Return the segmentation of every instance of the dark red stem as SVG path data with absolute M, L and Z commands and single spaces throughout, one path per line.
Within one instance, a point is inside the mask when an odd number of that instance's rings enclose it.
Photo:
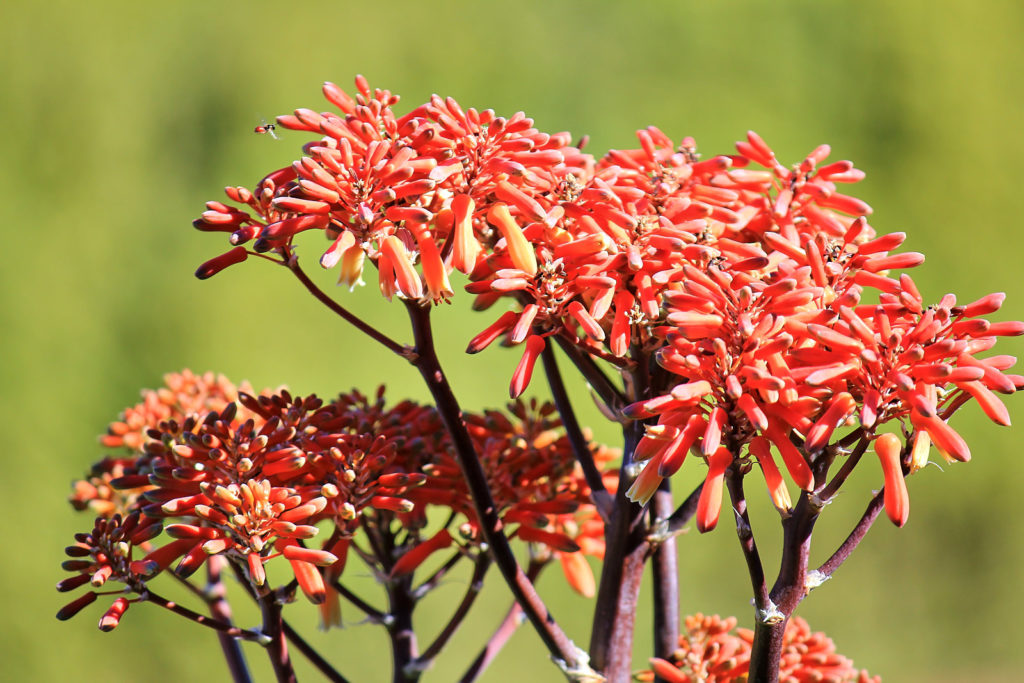
M 463 677 L 459 679 L 460 683 L 473 683 L 486 669 L 526 618 L 524 613 L 519 603 L 514 602 L 509 609 L 504 619 L 465 673 Z M 535 581 L 541 570 L 547 565 L 543 562 L 532 562 L 527 569 L 527 575 L 531 581 Z
M 380 624 L 385 624 L 388 620 L 388 615 L 375 608 L 340 583 L 340 579 L 332 582 L 332 587 L 343 597 L 364 613 L 369 621 Z
M 500 517 L 487 483 L 486 476 L 462 418 L 462 412 L 442 369 L 435 349 L 430 321 L 430 310 L 407 300 L 406 304 L 415 337 L 415 354 L 410 361 L 420 372 L 430 391 L 451 438 L 455 453 L 472 498 L 480 526 L 493 558 L 516 600 L 521 606 L 553 657 L 574 669 L 581 666 L 579 652 L 557 624 L 537 593 L 532 583 L 519 566 L 503 531 Z
M 884 504 L 884 488 L 872 498 L 860 520 L 846 539 L 831 557 L 816 570 L 820 575 L 820 581 L 827 580 L 852 553 L 866 534 L 883 508 Z
M 591 499 L 603 520 L 607 523 L 612 503 L 612 498 L 605 488 L 601 474 L 594 463 L 589 442 L 585 437 L 574 412 L 554 355 L 554 351 L 549 343 L 542 353 L 542 360 L 553 398 L 577 461 L 580 465 L 587 483 L 591 490 Z
M 417 659 L 417 642 L 412 620 L 412 615 L 415 604 L 411 594 L 411 574 L 403 577 L 390 580 L 387 584 L 387 592 L 389 600 L 389 611 L 391 618 L 386 626 L 391 643 L 393 666 L 392 680 L 396 683 L 419 680 L 419 673 L 409 666 Z
M 223 556 L 213 555 L 206 561 L 208 582 L 205 592 L 205 597 L 212 617 L 226 624 L 232 624 L 232 616 L 230 606 L 226 598 L 226 589 L 221 577 L 222 571 L 227 561 Z M 218 631 L 218 639 L 233 681 L 237 683 L 250 683 L 252 679 L 245 657 L 238 640 L 224 632 Z
M 603 672 L 609 680 L 619 680 L 612 677 L 612 667 L 631 659 L 632 640 L 636 600 L 647 550 L 642 507 L 628 499 L 625 494 L 634 479 L 630 474 L 633 452 L 644 431 L 643 425 L 638 422 L 631 422 L 623 428 L 625 441 L 619 479 L 610 521 L 606 526 L 605 539 L 606 549 L 595 607 L 590 646 L 591 664 L 597 670 Z
M 288 639 L 325 677 L 325 678 L 333 683 L 349 683 L 347 679 L 334 669 L 334 667 L 325 659 L 297 632 L 290 625 L 287 620 L 283 620 L 282 623 L 284 634 Z
M 627 402 L 623 394 L 605 374 L 589 355 L 583 353 L 571 342 L 560 336 L 555 338 L 565 354 L 585 379 L 593 390 L 610 409 L 617 411 L 622 409 Z
M 785 629 L 790 617 L 809 590 L 807 571 L 812 531 L 821 509 L 817 496 L 804 491 L 790 517 L 783 521 L 783 544 L 781 565 L 777 579 L 769 595 L 769 602 L 765 608 L 757 608 L 754 640 L 752 646 L 749 675 L 751 681 L 764 681 L 768 683 L 777 683 Z
M 768 610 L 769 598 L 763 566 L 757 549 L 749 519 L 742 480 L 744 475 L 739 467 L 731 466 L 726 474 L 726 483 L 729 491 L 735 518 L 736 532 L 747 564 L 748 572 L 752 586 L 755 607 L 760 612 Z
M 196 612 L 154 593 L 151 589 L 142 594 L 141 599 L 169 610 L 196 623 L 216 630 L 232 638 L 239 638 L 245 640 L 263 643 L 265 638 L 263 633 L 240 628 L 229 623 L 225 623 L 219 620 Z
M 425 670 L 438 655 L 462 623 L 483 587 L 483 579 L 490 565 L 490 560 L 488 556 L 482 554 L 476 561 L 473 573 L 463 597 L 449 621 L 435 639 L 416 660 L 415 664 L 416 668 Z
M 662 483 L 652 500 L 650 511 L 652 532 L 658 535 L 650 540 L 654 549 L 651 563 L 653 583 L 654 617 L 654 655 L 664 659 L 670 659 L 673 652 L 678 648 L 679 628 L 679 595 L 676 540 L 675 535 L 669 531 L 667 521 L 672 512 L 673 501 L 668 479 L 662 481 Z
M 296 683 L 296 677 L 288 650 L 281 614 L 282 605 L 277 602 L 277 596 L 275 591 L 270 591 L 258 599 L 263 617 L 263 632 L 270 640 L 265 646 L 278 683 Z

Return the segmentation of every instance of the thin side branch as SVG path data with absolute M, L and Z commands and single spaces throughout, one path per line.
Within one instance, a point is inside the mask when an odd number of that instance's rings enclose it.
M 870 501 L 863 515 L 849 535 L 832 556 L 816 570 L 822 580 L 827 580 L 846 560 L 864 537 L 878 516 L 884 505 L 884 489 L 878 492 Z
M 283 627 L 283 621 L 281 615 L 282 605 L 278 603 L 275 591 L 271 591 L 258 599 L 263 617 L 262 631 L 269 640 L 265 646 L 278 683 L 298 683 L 292 664 Z
M 604 522 L 608 523 L 612 498 L 605 488 L 601 474 L 594 463 L 589 442 L 585 437 L 574 412 L 560 372 L 551 345 L 546 345 L 542 353 L 543 364 L 555 404 L 557 408 L 575 457 L 580 465 L 587 483 L 591 490 L 591 499 Z
M 657 542 L 651 541 L 654 548 L 651 565 L 652 569 L 654 608 L 654 644 L 655 656 L 665 659 L 670 659 L 672 654 L 679 646 L 679 594 L 676 539 L 674 534 L 668 533 L 662 538 L 657 538 Z M 669 482 L 666 478 L 654 495 L 650 510 L 653 528 L 658 529 L 670 515 L 672 507 L 672 496 Z
M 733 466 L 728 469 L 726 476 L 726 482 L 730 496 L 735 517 L 736 531 L 746 562 L 753 592 L 755 607 L 760 611 L 766 611 L 769 607 L 769 596 L 763 567 L 755 541 L 750 523 L 742 480 L 743 474 L 739 469 Z
M 393 340 L 343 307 L 321 290 L 306 274 L 298 264 L 298 258 L 293 254 L 289 254 L 286 265 L 309 292 L 338 316 L 393 352 L 403 357 L 408 357 L 409 349 Z
M 672 533 L 676 533 L 682 530 L 690 521 L 695 516 L 698 503 L 703 484 L 699 484 L 691 493 L 687 498 L 670 516 L 667 521 L 668 532 Z
M 413 599 L 418 600 L 424 596 L 430 591 L 437 587 L 440 582 L 455 565 L 466 556 L 461 550 L 457 550 L 450 558 L 429 577 L 423 581 L 420 585 L 413 589 L 411 593 Z
M 488 556 L 482 555 L 477 559 L 475 567 L 464 596 L 446 625 L 435 639 L 414 662 L 414 666 L 425 669 L 438 655 L 462 623 L 483 587 L 483 579 L 490 565 L 490 560 Z
M 334 683 L 349 683 L 348 679 L 343 676 L 297 633 L 291 625 L 286 620 L 282 620 L 283 632 L 288 639 L 328 680 Z
M 617 413 L 628 403 L 624 395 L 596 364 L 591 356 L 583 353 L 570 341 L 560 336 L 556 336 L 555 338 L 566 355 L 605 404 L 613 411 Z
M 871 434 L 863 433 L 857 443 L 857 445 L 847 458 L 840 470 L 826 486 L 822 490 L 819 495 L 821 499 L 827 501 L 833 497 L 852 472 L 865 452 L 871 440 Z
M 386 625 L 389 619 L 389 615 L 371 605 L 343 585 L 339 580 L 332 581 L 331 586 L 343 597 L 364 613 L 371 622 Z
M 527 619 L 519 603 L 513 602 L 501 623 L 462 677 L 458 683 L 473 683 L 486 669 L 502 649 L 521 624 Z M 527 575 L 531 581 L 535 581 L 542 569 L 546 566 L 546 562 L 531 562 L 527 570 Z
M 233 625 L 196 612 L 161 596 L 148 589 L 141 597 L 141 599 L 167 609 L 196 623 L 213 629 L 225 634 L 230 637 L 259 643 L 266 645 L 266 635 L 262 632 L 243 629 Z
M 204 598 L 209 606 L 211 616 L 220 621 L 227 624 L 232 624 L 232 616 L 230 606 L 226 598 L 226 588 L 222 580 L 222 571 L 228 560 L 220 555 L 214 555 L 209 557 L 206 563 L 208 580 Z M 218 635 L 219 642 L 234 683 L 251 683 L 252 679 L 248 667 L 247 662 L 238 640 L 219 630 Z

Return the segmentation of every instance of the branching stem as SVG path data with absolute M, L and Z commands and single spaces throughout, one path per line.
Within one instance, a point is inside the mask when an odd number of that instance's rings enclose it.
M 483 469 L 462 417 L 461 409 L 442 369 L 435 349 L 430 320 L 430 310 L 408 300 L 406 304 L 415 337 L 415 354 L 410 361 L 420 372 L 430 391 L 451 438 L 454 450 L 471 495 L 480 526 L 493 558 L 516 600 L 521 606 L 552 656 L 574 668 L 582 665 L 578 651 L 554 620 L 529 579 L 519 566 L 503 531 L 502 524 Z

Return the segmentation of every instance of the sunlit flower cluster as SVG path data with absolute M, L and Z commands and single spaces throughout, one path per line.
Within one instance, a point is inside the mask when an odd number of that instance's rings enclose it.
M 330 82 L 322 90 L 333 111 L 298 108 L 275 125 L 303 135 L 300 157 L 248 187 L 226 187 L 226 202 L 210 201 L 194 227 L 224 234 L 232 247 L 198 267 L 201 280 L 252 257 L 282 266 L 328 308 L 420 371 L 436 404 L 385 403 L 383 386 L 371 397 L 355 391 L 328 400 L 277 389 L 259 393 L 212 374 L 176 373 L 111 424 L 101 443 L 113 451 L 73 486 L 72 505 L 99 515 L 92 533 L 76 535 L 59 591 L 89 588 L 57 615 L 68 619 L 102 595 L 117 596 L 99 626 L 113 629 L 130 604 L 149 600 L 219 630 L 231 664 L 230 638 L 246 637 L 268 646 L 279 680 L 292 680 L 280 607 L 300 590 L 319 607 L 323 627 L 340 626 L 342 597 L 389 631 L 397 678 L 418 678 L 461 623 L 493 564 L 498 566 L 517 602 L 475 664 L 483 667 L 524 613 L 569 677 L 627 678 L 638 574 L 653 557 L 659 654 L 637 681 L 743 681 L 779 666 L 780 681 L 874 682 L 793 613 L 813 582 L 830 578 L 883 509 L 894 524 L 907 524 L 910 507 L 905 477 L 927 465 L 932 446 L 947 461 L 968 461 L 971 449 L 948 421 L 972 400 L 998 425 L 1010 424 L 1000 397 L 1024 387 L 1010 355 L 989 355 L 999 337 L 1024 334 L 1024 323 L 988 320 L 1005 302 L 1000 292 L 960 305 L 951 293 L 930 305 L 906 271 L 923 263 L 923 254 L 902 250 L 905 233 L 878 234 L 868 221 L 872 207 L 842 189 L 865 175 L 822 144 L 790 167 L 753 131 L 729 153 L 703 157 L 692 137 L 675 141 L 653 125 L 637 132 L 638 147 L 593 156 L 568 133 L 544 133 L 522 112 L 505 117 L 436 95 L 405 113 L 395 112 L 399 97 L 358 77 L 353 95 Z M 676 650 L 674 535 L 692 519 L 701 533 L 717 526 L 727 488 L 754 591 L 759 640 L 728 618 L 689 616 Z M 466 334 L 468 354 L 500 345 L 519 349 L 506 410 L 465 412 L 449 387 L 433 340 L 430 311 L 456 297 L 455 280 L 488 317 Z M 878 457 L 884 484 L 843 546 L 814 574 L 807 559 L 814 522 L 870 448 Z M 350 289 L 374 279 L 383 298 L 403 300 L 414 342 L 405 346 L 333 300 L 304 271 L 303 232 L 318 235 L 317 262 Z M 568 641 L 532 589 L 536 571 L 557 560 L 574 591 L 597 599 L 590 655 Z M 770 589 L 749 522 L 743 477 L 757 467 L 784 522 L 780 576 Z M 473 566 L 465 596 L 433 642 L 418 655 L 411 608 L 458 564 Z M 576 422 L 553 353 L 557 347 L 588 383 L 603 415 L 623 428 L 624 452 L 600 446 Z M 212 587 L 227 566 L 262 609 L 263 630 L 242 632 L 189 577 L 205 566 Z M 166 569 L 207 603 L 209 618 L 156 596 L 149 582 Z M 353 592 L 349 558 L 361 560 L 389 601 L 383 609 Z M 681 504 L 668 482 L 691 459 L 704 482 Z M 556 404 L 522 400 L 541 357 Z M 598 591 L 590 562 L 611 555 Z M 324 659 L 310 658 L 331 679 L 342 679 Z M 530 556 L 524 573 L 515 552 Z
M 811 474 L 816 462 L 847 452 L 836 441 L 856 422 L 868 441 L 897 421 L 911 441 L 898 467 L 884 466 L 888 488 L 897 489 L 896 476 L 919 468 L 933 443 L 945 457 L 966 460 L 970 450 L 946 421 L 968 399 L 973 397 L 998 424 L 1008 423 L 1006 411 L 993 392 L 1011 393 L 1024 382 L 1003 372 L 1013 363 L 1009 356 L 980 357 L 1000 335 L 1024 333 L 1021 322 L 990 322 L 981 317 L 998 310 L 1004 296 L 998 293 L 959 307 L 951 295 L 928 307 L 910 276 L 894 272 L 921 264 L 924 256 L 915 252 L 896 252 L 906 237 L 902 232 L 878 236 L 866 219 L 872 208 L 838 188 L 865 177 L 850 161 L 828 161 L 830 147 L 823 145 L 789 168 L 759 136 L 750 132 L 733 153 L 702 158 L 692 137 L 675 143 L 656 127 L 639 130 L 637 150 L 613 150 L 598 160 L 570 145 L 569 134 L 543 134 L 521 113 L 507 119 L 436 96 L 401 116 L 392 111 L 399 98 L 358 78 L 354 97 L 328 82 L 323 93 L 341 114 L 300 109 L 277 120 L 281 126 L 322 136 L 304 146 L 305 156 L 261 181 L 255 192 L 228 187 L 228 196 L 248 208 L 246 212 L 213 202 L 196 224 L 200 229 L 230 232 L 234 245 L 254 240 L 254 253 L 273 251 L 287 264 L 294 258 L 293 236 L 308 230 L 322 230 L 330 241 L 320 265 L 341 268 L 340 282 L 357 284 L 367 259 L 375 265 L 382 294 L 438 303 L 454 295 L 447 275 L 455 269 L 468 275 L 478 311 L 505 299 L 512 305 L 470 341 L 467 351 L 477 353 L 499 339 L 525 349 L 509 386 L 513 398 L 527 389 L 536 361 L 552 337 L 628 372 L 639 352 L 655 355 L 659 366 L 648 391 L 625 410 L 626 417 L 649 421 L 636 459 L 648 461 L 630 495 L 645 503 L 662 479 L 676 472 L 691 449 L 708 464 L 707 487 L 696 523 L 703 531 L 717 524 L 724 474 L 732 466 L 758 461 L 776 507 L 786 515 L 793 504 L 776 457 L 799 488 L 812 491 L 824 485 Z M 199 269 L 204 277 L 247 255 L 237 249 Z M 902 504 L 888 514 L 902 524 L 908 505 Z
M 751 648 L 752 632 L 746 629 L 736 629 L 736 617 L 722 619 L 716 616 L 697 615 L 686 617 L 684 632 L 679 639 L 679 646 L 671 660 L 651 658 L 651 670 L 640 671 L 633 677 L 638 681 L 653 681 L 655 676 L 669 683 L 723 683 L 747 681 Z M 822 633 L 811 631 L 806 621 L 795 616 L 787 625 L 783 636 L 784 642 L 779 677 L 780 683 L 801 683 L 807 681 L 817 681 L 823 683 L 878 683 L 881 679 L 854 668 L 852 661 L 836 653 L 834 642 Z

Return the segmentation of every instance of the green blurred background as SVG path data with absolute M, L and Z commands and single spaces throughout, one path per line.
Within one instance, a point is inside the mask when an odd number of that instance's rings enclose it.
M 196 233 L 188 224 L 226 184 L 248 184 L 295 157 L 300 137 L 286 132 L 278 142 L 251 133 L 254 124 L 299 106 L 323 109 L 319 83 L 332 79 L 348 89 L 356 72 L 403 96 L 402 112 L 436 92 L 507 115 L 523 108 L 543 130 L 591 135 L 591 152 L 636 145 L 633 130 L 654 123 L 675 139 L 693 134 L 705 153 L 725 152 L 752 127 L 792 163 L 822 141 L 869 173 L 855 192 L 874 205 L 877 230 L 909 232 L 906 248 L 928 254 L 914 278 L 928 301 L 952 290 L 965 302 L 995 290 L 1010 294 L 1001 319 L 1024 319 L 1024 289 L 1018 276 L 1024 240 L 1018 223 L 1024 99 L 1022 87 L 1024 6 L 1015 1 L 959 2 L 537 2 L 270 3 L 266 2 L 6 2 L 0 12 L 0 180 L 6 189 L 3 241 L 12 252 L 1 271 L 0 399 L 8 436 L 0 489 L 7 507 L 0 530 L 10 552 L 0 566 L 4 620 L 0 620 L 1 679 L 25 681 L 225 680 L 216 642 L 197 628 L 146 608 L 134 608 L 112 635 L 97 631 L 98 607 L 65 624 L 52 617 L 65 598 L 54 591 L 64 546 L 92 523 L 65 505 L 69 482 L 102 455 L 95 436 L 146 387 L 158 386 L 164 373 L 185 367 L 225 372 L 231 379 L 324 394 L 387 382 L 394 396 L 426 397 L 414 373 L 337 322 L 280 270 L 254 261 L 201 284 L 191 276 L 197 264 L 227 247 L 221 236 Z M 798 612 L 834 638 L 840 651 L 889 681 L 1000 681 L 1016 679 L 1023 665 L 1021 499 L 1020 433 L 993 426 L 973 407 L 954 420 L 976 454 L 971 464 L 927 469 L 910 480 L 913 509 L 908 527 L 898 532 L 883 519 L 835 579 L 812 595 Z M 750 616 L 749 589 L 737 543 L 727 523 L 704 538 L 692 533 L 680 538 L 683 610 Z M 461 355 L 467 339 L 491 319 L 466 315 L 464 298 L 436 313 L 455 389 L 469 409 L 502 404 L 516 354 L 496 348 L 474 358 Z M 355 682 L 387 679 L 385 640 L 348 609 L 349 628 L 321 641 L 311 609 L 299 605 L 295 621 Z M 494 585 L 427 680 L 453 681 L 503 614 L 508 601 Z M 827 557 L 859 514 L 881 476 L 868 459 L 819 528 L 815 559 Z M 560 680 L 532 632 L 524 627 L 496 662 L 485 681 Z M 555 568 L 539 584 L 555 615 L 578 642 L 588 641 L 590 605 L 569 593 Z M 382 302 L 372 288 L 343 297 L 346 304 L 405 340 L 401 310 Z M 418 616 L 427 640 L 466 577 L 455 577 Z M 752 495 L 767 566 L 774 575 L 774 521 L 763 496 Z M 646 660 L 650 612 L 646 604 L 640 618 L 636 664 Z M 693 467 L 679 484 L 688 491 L 700 473 Z M 252 666 L 265 681 L 270 672 L 256 655 Z M 1020 340 L 1006 340 L 1003 353 L 1020 353 Z M 1024 417 L 1019 399 L 1008 401 L 1016 419 Z

